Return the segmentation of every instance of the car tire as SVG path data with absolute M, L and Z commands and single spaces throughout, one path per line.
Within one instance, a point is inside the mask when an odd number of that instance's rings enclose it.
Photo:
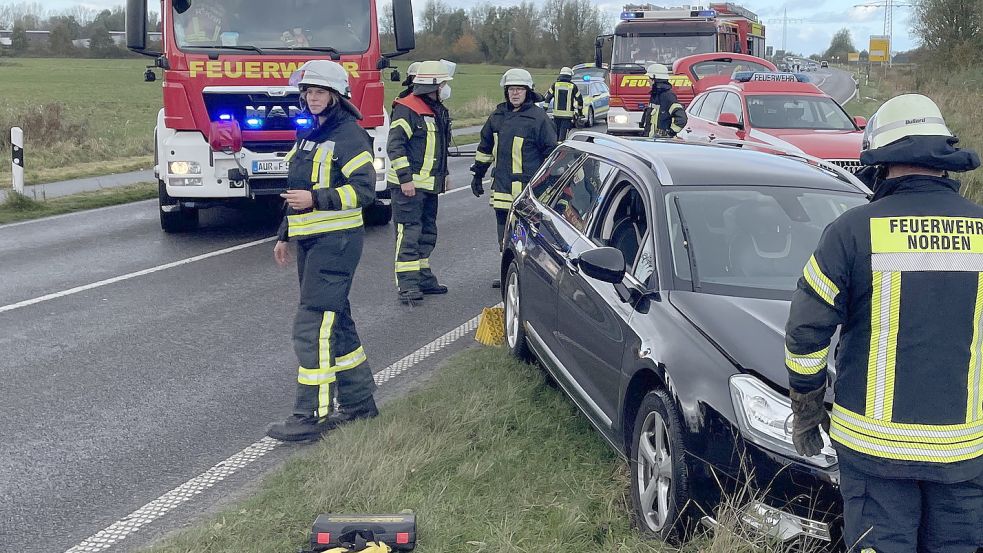
M 656 389 L 647 393 L 643 398 L 635 418 L 629 455 L 631 474 L 630 480 L 634 519 L 639 529 L 647 535 L 671 542 L 677 542 L 683 539 L 688 521 L 684 511 L 690 500 L 689 470 L 684 457 L 684 445 L 681 420 L 678 410 L 671 398 L 664 390 Z
M 391 204 L 387 204 L 377 201 L 373 205 L 363 209 L 363 215 L 366 226 L 380 226 L 388 224 L 392 217 L 392 208 Z
M 596 123 L 595 115 L 593 107 L 588 109 L 588 113 L 585 124 L 586 128 L 593 128 Z
M 522 314 L 521 299 L 519 285 L 519 272 L 517 263 L 514 259 L 510 264 L 502 287 L 503 291 L 505 332 L 505 342 L 512 356 L 524 362 L 532 361 L 533 357 L 528 345 Z
M 158 184 L 159 213 L 161 229 L 166 233 L 177 233 L 186 232 L 194 229 L 198 226 L 199 220 L 199 210 L 195 208 L 180 207 L 172 211 L 165 211 L 163 207 L 168 207 L 179 205 L 179 202 L 167 194 L 165 185 L 163 181 L 159 179 Z

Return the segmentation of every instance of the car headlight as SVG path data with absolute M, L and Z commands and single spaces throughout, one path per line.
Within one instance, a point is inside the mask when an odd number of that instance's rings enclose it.
M 377 172 L 382 172 L 385 168 L 385 158 L 379 157 L 375 157 L 373 162 L 375 171 Z
M 731 394 L 742 435 L 751 442 L 786 456 L 802 459 L 811 464 L 825 468 L 836 465 L 836 454 L 827 435 L 823 431 L 824 448 L 820 454 L 810 457 L 803 457 L 796 452 L 792 440 L 792 414 L 791 402 L 788 398 L 774 391 L 758 379 L 750 375 L 740 374 L 731 377 L 729 381 Z
M 195 161 L 174 161 L 168 163 L 168 172 L 173 175 L 187 175 L 192 174 L 197 175 L 201 175 L 201 164 Z

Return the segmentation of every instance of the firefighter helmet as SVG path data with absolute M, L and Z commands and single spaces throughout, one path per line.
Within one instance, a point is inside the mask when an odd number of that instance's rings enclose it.
M 903 138 L 911 136 L 942 136 L 949 137 L 954 136 L 946 125 L 940 110 L 930 98 L 919 94 L 903 94 L 887 100 L 872 116 L 865 129 L 863 140 L 863 151 L 880 148 Z
M 559 75 L 562 76 L 567 76 L 571 77 L 574 75 L 573 70 L 569 67 L 562 67 L 560 70 Z
M 347 71 L 338 63 L 328 60 L 311 60 L 306 62 L 290 75 L 289 82 L 290 86 L 297 86 L 302 89 L 309 85 L 333 90 L 345 98 L 351 98 L 351 93 Z
M 407 71 L 407 75 L 410 77 L 414 77 L 417 75 L 417 71 L 421 63 L 422 62 L 413 62 L 408 66 Z
M 519 68 L 513 68 L 506 71 L 503 75 L 500 82 L 500 86 L 504 88 L 511 86 L 523 86 L 531 90 L 534 89 L 534 82 L 532 76 L 527 70 Z
M 646 72 L 649 77 L 654 80 L 669 80 L 670 77 L 669 70 L 664 64 L 659 63 L 655 63 L 648 66 Z

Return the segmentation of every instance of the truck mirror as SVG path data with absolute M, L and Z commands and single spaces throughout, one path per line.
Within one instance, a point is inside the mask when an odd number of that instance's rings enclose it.
M 392 4 L 396 49 L 401 52 L 407 52 L 415 49 L 415 36 L 413 10 L 411 0 L 393 0 Z
M 178 14 L 182 14 L 186 12 L 191 6 L 191 0 L 173 0 L 172 4 L 174 8 Z
M 147 35 L 147 9 L 146 0 L 127 0 L 125 28 L 126 33 L 127 47 L 132 50 L 142 51 L 146 49 Z

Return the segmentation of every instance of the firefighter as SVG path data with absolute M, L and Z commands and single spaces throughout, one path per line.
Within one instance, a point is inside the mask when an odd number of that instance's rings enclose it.
M 408 97 L 413 92 L 413 80 L 417 73 L 417 70 L 421 62 L 412 62 L 407 69 L 407 75 L 401 85 L 405 87 L 398 95 L 396 99 Z M 395 108 L 395 101 L 392 108 Z
M 872 202 L 844 213 L 825 229 L 817 249 L 806 265 L 793 296 L 786 331 L 786 357 L 793 414 L 792 440 L 797 451 L 806 457 L 819 454 L 825 444 L 819 427 L 827 428 L 838 458 L 844 507 L 844 540 L 853 551 L 975 553 L 983 542 L 983 294 L 983 208 L 959 195 L 959 182 L 948 178 L 948 173 L 976 169 L 980 164 L 977 153 L 959 148 L 932 99 L 908 93 L 889 100 L 875 113 L 865 130 L 861 162 L 881 168 Z M 824 404 L 828 377 L 827 360 L 831 339 L 838 326 L 841 334 L 835 352 L 835 395 L 831 420 Z
M 553 116 L 559 141 L 565 140 L 568 131 L 575 126 L 575 122 L 583 111 L 584 99 L 577 86 L 572 83 L 573 71 L 570 67 L 562 67 L 558 79 L 551 87 L 544 98 L 544 102 L 554 101 Z
M 512 68 L 504 73 L 500 83 L 504 91 L 505 102 L 501 103 L 489 117 L 482 128 L 474 162 L 470 169 L 473 174 L 471 186 L 473 194 L 478 198 L 485 193 L 482 181 L 490 166 L 494 163 L 492 190 L 490 202 L 496 214 L 499 249 L 502 247 L 507 216 L 513 200 L 528 183 L 534 173 L 557 145 L 556 129 L 544 110 L 535 103 L 543 101 L 543 97 L 535 91 L 532 76 L 526 69 Z M 499 287 L 501 281 L 495 280 L 492 286 Z
M 439 283 L 430 266 L 430 257 L 435 247 L 437 236 L 436 218 L 438 207 L 438 195 L 444 191 L 448 172 L 448 152 L 451 134 L 451 121 L 449 112 L 442 102 L 450 97 L 450 75 L 448 65 L 440 61 L 425 61 L 418 66 L 411 95 L 396 100 L 392 115 L 387 150 L 392 166 L 387 176 L 392 198 L 396 238 L 395 269 L 398 298 L 402 303 L 411 305 L 423 299 L 424 295 L 445 294 L 448 288 Z
M 372 205 L 375 200 L 374 186 L 376 179 L 370 138 L 357 122 L 362 116 L 349 100 L 351 96 L 347 72 L 337 63 L 325 59 L 305 62 L 291 77 L 289 82 L 301 89 L 301 106 L 318 120 L 310 131 L 299 133 L 294 147 L 288 154 L 288 191 L 281 195 L 285 199 L 286 213 L 274 251 L 274 258 L 281 267 L 290 262 L 288 241 L 296 242 L 298 271 L 300 282 L 300 300 L 293 328 L 293 344 L 299 363 L 296 399 L 292 415 L 283 422 L 272 425 L 267 433 L 270 437 L 287 441 L 313 440 L 332 428 L 355 419 L 375 417 L 378 413 L 373 397 L 375 383 L 352 318 L 348 296 L 363 247 L 362 207 Z M 332 398 L 338 399 L 339 409 L 331 413 Z
M 669 81 L 670 76 L 668 68 L 662 64 L 657 63 L 650 65 L 647 69 L 648 76 L 652 81 L 649 104 L 644 111 L 639 125 L 644 129 L 643 134 L 648 137 L 663 137 L 674 138 L 682 131 L 688 120 L 684 108 L 678 101 Z

